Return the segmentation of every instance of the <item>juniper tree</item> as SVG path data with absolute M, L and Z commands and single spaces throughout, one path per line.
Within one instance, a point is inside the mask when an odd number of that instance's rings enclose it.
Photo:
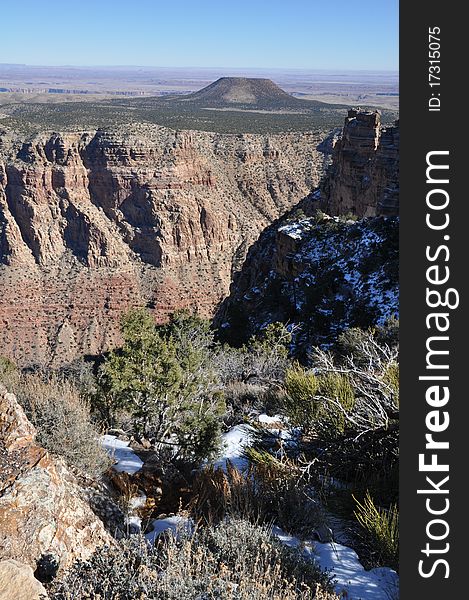
M 121 327 L 124 342 L 122 347 L 109 353 L 100 370 L 100 388 L 105 404 L 110 411 L 125 409 L 131 414 L 134 428 L 139 434 L 144 434 L 157 445 L 173 443 L 185 457 L 199 458 L 213 452 L 216 448 L 219 431 L 219 418 L 224 408 L 223 399 L 218 391 L 216 374 L 211 366 L 209 348 L 210 336 L 202 321 L 187 314 L 180 313 L 174 316 L 168 326 L 156 326 L 150 313 L 139 308 L 130 312 L 123 317 Z

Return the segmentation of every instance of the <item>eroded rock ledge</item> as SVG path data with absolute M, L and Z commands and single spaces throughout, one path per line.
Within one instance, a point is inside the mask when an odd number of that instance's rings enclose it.
M 361 218 L 375 215 L 397 216 L 399 207 L 399 124 L 382 128 L 380 111 L 365 111 L 357 109 L 350 109 L 341 136 L 334 145 L 332 163 L 321 188 L 321 206 L 328 214 L 335 215 L 353 214 Z
M 113 539 L 105 530 L 103 525 L 83 498 L 77 482 L 61 460 L 53 457 L 35 442 L 35 429 L 27 419 L 15 397 L 0 384 L 0 558 L 16 561 L 35 569 L 42 556 L 51 555 L 57 558 L 60 570 L 66 568 L 76 559 L 87 559 L 97 547 L 103 544 L 114 544 Z

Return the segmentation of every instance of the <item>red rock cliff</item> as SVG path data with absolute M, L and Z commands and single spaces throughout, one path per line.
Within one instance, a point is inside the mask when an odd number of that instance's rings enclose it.
M 0 140 L 0 351 L 23 365 L 32 363 L 58 365 L 85 354 L 96 354 L 119 342 L 118 324 L 121 313 L 132 306 L 147 304 L 155 310 L 155 319 L 163 320 L 170 311 L 190 305 L 206 316 L 228 292 L 232 271 L 238 269 L 248 249 L 262 229 L 309 192 L 320 181 L 322 158 L 316 147 L 320 139 L 317 134 L 247 135 L 228 135 L 186 131 L 173 131 L 162 127 L 134 125 L 131 133 L 98 132 L 39 135 L 27 141 L 18 141 L 5 134 Z

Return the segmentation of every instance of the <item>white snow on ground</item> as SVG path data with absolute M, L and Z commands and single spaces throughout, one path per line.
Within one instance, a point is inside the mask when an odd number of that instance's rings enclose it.
M 339 594 L 345 591 L 347 600 L 391 600 L 398 597 L 399 582 L 397 573 L 391 569 L 385 567 L 377 568 L 366 571 L 360 562 L 356 553 L 353 549 L 343 545 L 334 543 L 324 543 L 308 541 L 304 545 L 304 552 L 316 560 L 320 567 L 325 570 L 330 570 L 335 577 L 335 591 Z M 277 527 L 273 527 L 273 532 L 281 542 L 291 547 L 296 547 L 300 545 L 299 539 L 285 533 Z
M 138 533 L 141 531 L 142 525 L 142 519 L 137 515 L 130 515 L 125 519 L 125 523 L 130 533 Z
M 286 417 L 279 415 L 275 415 L 271 417 L 265 414 L 260 414 L 257 418 L 259 423 L 265 428 L 269 430 L 273 434 L 278 436 L 282 440 L 288 441 L 292 439 L 291 430 L 286 428 L 285 426 L 288 425 L 288 420 Z
M 103 435 L 101 438 L 101 443 L 109 455 L 117 462 L 113 465 L 113 469 L 118 472 L 124 472 L 130 474 L 134 474 L 140 470 L 144 463 L 129 446 L 129 443 L 118 439 L 113 435 Z M 128 514 L 125 519 L 125 523 L 129 531 L 135 533 L 141 531 L 141 525 L 142 521 L 137 512 L 139 508 L 145 506 L 146 500 L 146 495 L 142 492 L 137 496 L 130 499 L 128 509 Z
M 388 567 L 377 568 L 366 571 L 354 550 L 342 544 L 316 542 L 312 540 L 302 544 L 305 553 L 315 559 L 322 569 L 330 570 L 335 577 L 335 589 L 338 594 L 345 592 L 347 600 L 393 600 L 398 598 L 399 580 L 397 573 Z M 225 469 L 228 459 L 239 469 L 244 470 L 249 462 L 243 455 L 244 448 L 249 445 L 254 428 L 248 425 L 237 425 L 223 435 L 224 449 L 221 457 L 213 465 Z M 114 468 L 118 472 L 136 473 L 144 464 L 137 455 L 129 447 L 129 443 L 118 440 L 114 435 L 106 435 L 101 438 L 103 446 L 116 461 Z M 152 544 L 162 532 L 169 530 L 176 534 L 186 531 L 190 534 L 193 530 L 193 522 L 186 517 L 177 515 L 152 521 L 152 530 L 144 536 Z M 139 496 L 131 499 L 127 524 L 137 530 L 141 530 L 141 519 L 132 513 L 145 504 L 146 499 L 143 493 Z M 295 547 L 300 545 L 300 540 L 283 532 L 279 527 L 273 527 L 273 534 L 286 545 Z M 278 423 L 282 418 L 259 415 L 258 420 L 264 424 Z
M 175 515 L 170 517 L 153 520 L 152 525 L 154 529 L 145 535 L 145 537 L 150 543 L 154 544 L 157 537 L 165 531 L 170 531 L 175 535 L 182 532 L 186 532 L 191 533 L 193 529 L 193 524 L 192 520 L 182 516 Z
M 134 510 L 136 510 L 145 506 L 147 498 L 145 494 L 142 491 L 139 496 L 135 496 L 130 499 L 129 504 L 129 509 L 133 511 Z
M 360 562 L 358 556 L 354 550 L 344 545 L 335 543 L 321 543 L 310 540 L 304 544 L 304 552 L 316 560 L 322 569 L 330 570 L 335 577 L 335 587 L 337 594 L 345 591 L 347 600 L 393 600 L 398 598 L 399 579 L 397 573 L 389 568 L 377 568 L 366 571 Z M 247 425 L 237 425 L 224 434 L 225 449 L 222 457 L 214 464 L 225 469 L 227 458 L 239 469 L 246 469 L 248 462 L 242 455 L 244 448 L 249 445 L 251 436 L 254 429 Z M 273 532 L 284 544 L 291 546 L 301 545 L 299 539 L 287 534 L 277 527 L 273 527 Z M 185 519 L 181 517 L 173 517 L 156 522 L 158 535 L 163 528 L 174 528 Z M 268 424 L 281 421 L 281 417 L 270 417 L 266 415 L 259 415 L 258 419 L 260 423 Z M 153 535 L 152 531 L 147 537 Z
M 118 472 L 125 472 L 131 474 L 133 474 L 140 470 L 143 465 L 143 462 L 129 446 L 129 442 L 125 442 L 118 439 L 113 435 L 105 435 L 101 437 L 101 443 L 111 457 L 116 460 L 116 464 L 112 467 Z
M 296 240 L 301 240 L 303 236 L 305 231 L 309 230 L 314 224 L 314 219 L 310 218 L 306 218 L 296 222 L 287 224 L 280 227 L 278 231 Z
M 300 224 L 294 223 L 296 224 L 290 225 L 286 225 L 279 228 L 278 231 L 296 240 L 300 240 L 302 236 L 302 228 Z
M 146 503 L 147 498 L 145 494 L 139 490 L 140 494 L 139 496 L 135 496 L 130 499 L 128 505 L 128 514 L 125 520 L 127 526 L 131 532 L 141 532 L 142 519 L 138 515 L 138 509 L 144 507 Z
M 259 414 L 258 419 L 259 423 L 264 424 L 275 424 L 284 423 L 285 419 L 285 418 L 280 415 L 276 415 L 272 417 L 269 416 L 265 414 Z
M 225 471 L 228 459 L 234 466 L 240 470 L 244 470 L 248 466 L 248 461 L 243 455 L 244 448 L 249 445 L 254 428 L 248 425 L 237 425 L 222 435 L 222 456 L 213 463 L 215 468 L 222 467 Z

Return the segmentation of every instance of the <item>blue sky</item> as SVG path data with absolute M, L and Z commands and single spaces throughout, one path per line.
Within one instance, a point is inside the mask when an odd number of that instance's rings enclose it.
M 0 63 L 21 63 L 41 65 L 113 65 L 227 67 L 263 67 L 274 68 L 398 70 L 398 0 L 249 0 L 185 0 L 68 0 L 23 0 L 19 2 L 3 2 L 1 12 Z

